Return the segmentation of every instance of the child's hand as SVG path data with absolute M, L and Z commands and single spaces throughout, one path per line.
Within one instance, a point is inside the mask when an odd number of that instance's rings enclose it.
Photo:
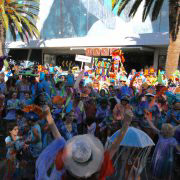
M 146 110 L 145 111 L 145 118 L 148 120 L 152 120 L 152 113 Z

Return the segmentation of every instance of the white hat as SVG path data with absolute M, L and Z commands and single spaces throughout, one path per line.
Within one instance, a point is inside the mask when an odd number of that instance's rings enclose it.
M 148 94 L 145 94 L 145 96 L 148 96 L 155 97 L 155 95 L 150 93 L 146 93 Z
M 67 142 L 66 147 L 66 154 L 64 158 L 63 158 L 65 169 L 71 174 L 75 177 L 87 178 L 91 176 L 95 173 L 99 171 L 103 162 L 104 158 L 104 149 L 103 144 L 100 142 L 101 141 L 92 135 L 88 134 L 84 135 L 81 135 L 75 136 Z

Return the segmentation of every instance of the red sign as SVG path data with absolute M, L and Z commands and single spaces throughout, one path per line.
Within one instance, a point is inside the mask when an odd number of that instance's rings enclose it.
M 87 48 L 86 51 L 86 56 L 92 56 L 93 54 L 93 49 L 89 48 Z
M 112 56 L 112 52 L 118 49 L 119 48 L 111 48 L 110 51 L 110 56 Z
M 101 56 L 109 56 L 109 49 L 107 48 L 102 48 L 101 51 Z
M 87 48 L 86 51 L 86 56 L 112 56 L 112 52 L 113 52 L 119 48 Z
M 100 56 L 101 55 L 101 51 L 100 48 L 94 48 L 93 51 L 93 56 Z

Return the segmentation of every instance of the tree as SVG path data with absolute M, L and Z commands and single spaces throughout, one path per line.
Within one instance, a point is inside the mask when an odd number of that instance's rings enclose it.
M 39 7 L 39 0 L 21 0 L 21 2 L 18 0 L 1 0 L 0 3 L 0 56 L 2 56 L 4 52 L 6 34 L 9 30 L 12 36 L 14 41 L 16 41 L 17 36 L 19 35 L 22 41 L 30 41 L 28 40 L 34 37 L 38 38 L 40 34 L 38 30 L 35 25 L 35 23 L 38 17 Z
M 180 53 L 180 35 L 179 31 L 180 23 L 180 0 L 169 0 L 169 29 L 170 41 L 169 43 L 167 56 L 166 63 L 166 73 L 169 78 L 177 69 L 179 61 Z M 151 20 L 154 21 L 158 18 L 163 4 L 163 2 L 167 0 L 145 0 L 145 2 L 144 8 L 142 14 L 142 21 L 144 22 L 151 11 L 152 9 Z M 113 10 L 118 4 L 118 15 L 120 15 L 126 6 L 131 0 L 112 0 L 112 6 Z M 129 13 L 129 17 L 134 17 L 139 7 L 144 1 L 144 0 L 135 0 L 135 1 Z

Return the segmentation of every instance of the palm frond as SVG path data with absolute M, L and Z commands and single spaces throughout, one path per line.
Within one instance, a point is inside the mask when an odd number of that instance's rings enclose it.
M 134 17 L 139 7 L 143 0 L 136 0 L 133 5 L 130 11 L 129 16 L 130 17 Z
M 118 16 L 119 16 L 126 6 L 130 1 L 131 0 L 122 0 L 119 5 L 118 10 L 118 14 L 117 12 Z
M 14 40 L 16 40 L 16 35 L 20 34 L 19 35 L 22 41 L 23 40 L 29 40 L 29 38 L 33 38 L 35 36 L 37 39 L 40 35 L 40 33 L 36 27 L 34 23 L 38 18 L 39 6 L 39 4 L 40 0 L 27 0 L 22 2 L 22 4 L 16 1 L 10 1 L 8 2 L 4 0 L 0 0 L 3 2 L 0 5 L 0 21 L 2 21 L 4 29 L 7 31 L 9 27 L 9 29 L 10 31 Z
M 112 0 L 112 11 L 114 9 L 119 2 L 119 0 Z
M 14 40 L 16 41 L 16 37 L 15 26 L 14 28 L 12 24 L 10 27 L 9 25 L 9 29 Z M 11 23 L 11 22 L 10 21 L 10 23 Z
M 156 0 L 156 1 L 153 8 L 152 17 L 152 21 L 156 20 L 157 19 L 159 14 L 160 14 L 160 11 L 162 7 L 164 0 Z
M 149 13 L 151 8 L 152 8 L 152 3 L 153 5 L 154 0 L 146 0 L 143 12 L 142 19 L 143 23 L 145 21 Z
M 19 20 L 16 16 L 12 15 L 9 15 L 9 16 L 12 20 L 12 21 L 17 29 L 19 31 L 17 32 L 22 32 L 21 21 L 19 21 Z

